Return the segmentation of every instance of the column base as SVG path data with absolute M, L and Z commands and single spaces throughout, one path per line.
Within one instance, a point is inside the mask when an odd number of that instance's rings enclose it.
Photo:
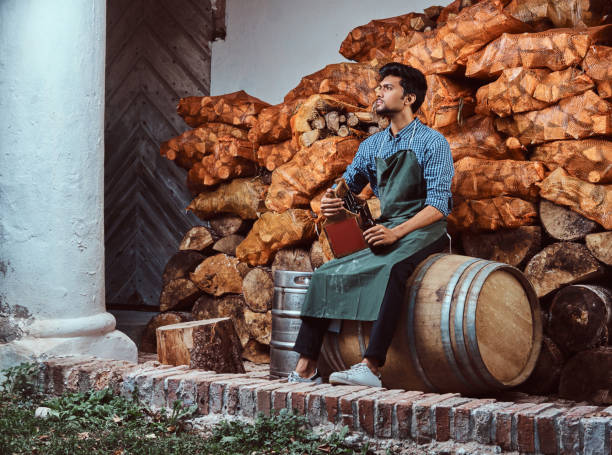
M 93 356 L 101 358 L 137 362 L 138 354 L 136 345 L 128 336 L 117 330 L 114 330 L 102 335 L 73 337 L 63 338 L 35 338 L 27 336 L 7 343 L 0 344 L 0 370 L 26 362 L 31 362 L 45 357 L 79 355 Z

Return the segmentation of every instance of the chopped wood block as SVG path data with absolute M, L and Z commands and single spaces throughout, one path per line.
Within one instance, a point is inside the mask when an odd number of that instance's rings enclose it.
M 245 303 L 253 312 L 266 312 L 272 309 L 274 293 L 274 284 L 271 273 L 261 268 L 254 268 L 245 275 L 242 285 Z
M 313 271 L 310 259 L 309 250 L 305 248 L 285 248 L 276 252 L 273 262 L 271 266 L 272 272 L 276 270 L 304 271 L 309 272 Z
M 161 363 L 173 365 L 189 365 L 189 367 L 222 373 L 245 373 L 241 357 L 242 348 L 231 319 L 227 318 L 205 320 L 188 322 L 161 327 L 157 329 L 158 358 Z
M 331 256 L 326 255 L 320 241 L 318 239 L 313 242 L 310 251 L 310 259 L 313 270 L 321 266 L 326 262 L 333 259 L 333 255 Z
M 561 166 L 569 175 L 588 182 L 606 184 L 612 183 L 612 140 L 608 140 L 603 139 L 591 139 L 556 141 L 539 145 L 533 148 L 530 160 L 543 162 L 546 167 L 551 171 Z
M 557 204 L 567 206 L 572 210 L 598 223 L 608 230 L 612 229 L 612 185 L 597 185 L 585 182 L 570 176 L 562 169 L 562 168 L 558 168 L 539 184 L 541 197 L 549 200 Z
M 194 320 L 204 320 L 227 317 L 232 319 L 238 337 L 243 347 L 247 344 L 250 338 L 250 334 L 246 324 L 244 315 L 245 301 L 242 295 L 236 294 L 227 294 L 219 297 L 215 297 L 204 293 L 194 304 L 191 313 Z
M 493 112 L 501 117 L 506 117 L 516 113 L 540 110 L 553 104 L 564 98 L 577 95 L 595 87 L 593 80 L 585 74 L 575 68 L 569 68 L 561 71 L 553 72 L 543 69 L 511 68 L 503 71 L 500 77 L 495 81 L 479 88 L 476 94 L 477 103 L 476 112 L 483 115 L 489 115 Z
M 292 159 L 298 149 L 293 144 L 292 140 L 289 140 L 276 144 L 263 145 L 258 148 L 257 155 L 258 163 L 269 171 L 273 171 L 278 167 Z
M 612 231 L 607 231 L 605 232 L 594 233 L 586 236 L 586 246 L 590 251 L 598 260 L 607 265 L 612 265 Z
M 497 160 L 500 159 L 511 159 L 524 160 L 524 153 L 520 150 L 510 149 L 506 146 L 506 142 L 495 129 L 495 123 L 493 117 L 487 116 L 476 115 L 466 119 L 461 125 L 456 123 L 446 127 L 438 128 L 438 131 L 442 133 L 449 143 L 454 162 L 468 156 L 476 158 Z
M 245 320 L 251 337 L 258 342 L 270 346 L 272 326 L 272 319 L 271 310 L 265 313 L 261 313 L 252 311 L 247 308 L 244 312 L 245 316 Z
M 209 221 L 211 228 L 216 235 L 220 237 L 228 236 L 234 234 L 240 234 L 248 232 L 252 224 L 239 216 L 230 214 L 230 215 L 217 216 Z
M 242 293 L 242 281 L 249 269 L 247 265 L 241 262 L 236 258 L 223 254 L 219 254 L 205 259 L 190 275 L 190 278 L 199 289 L 211 295 L 218 296 L 229 293 Z
M 490 199 L 472 200 L 464 200 L 456 199 L 453 210 L 448 219 L 450 229 L 456 231 L 472 230 L 473 231 L 494 231 L 500 229 L 513 229 L 522 226 L 534 224 L 537 218 L 537 212 L 535 204 L 525 200 L 518 198 L 506 196 L 501 196 Z
M 546 200 L 542 199 L 540 203 L 539 210 L 540 219 L 544 228 L 549 235 L 556 240 L 569 241 L 573 241 L 582 239 L 588 234 L 596 229 L 598 225 L 593 221 L 588 219 L 566 207 L 558 205 Z
M 270 349 L 269 345 L 265 345 L 260 343 L 255 340 L 250 340 L 245 347 L 244 345 L 242 356 L 243 358 L 256 364 L 270 364 Z
M 141 342 L 139 346 L 139 351 L 150 353 L 157 353 L 156 334 L 156 329 L 159 327 L 185 322 L 193 320 L 191 313 L 183 312 L 175 312 L 171 311 L 169 312 L 161 313 L 154 316 L 151 319 L 147 324 L 141 336 Z
M 588 400 L 600 405 L 608 405 L 612 404 L 612 378 L 610 374 L 612 370 L 612 347 L 602 347 L 591 350 L 583 351 L 575 354 L 567 363 L 562 371 L 559 389 L 559 396 L 577 401 L 583 401 Z
M 178 278 L 170 281 L 163 286 L 160 296 L 160 311 L 177 310 L 190 310 L 193 304 L 202 293 L 200 289 L 190 280 L 185 278 Z
M 530 260 L 525 269 L 525 274 L 534 287 L 538 297 L 543 297 L 560 288 L 564 285 L 583 282 L 602 276 L 603 270 L 598 262 L 584 245 L 572 242 L 559 242 L 548 246 Z
M 227 236 L 220 239 L 213 245 L 212 249 L 217 252 L 226 254 L 232 256 L 236 256 L 236 249 L 239 244 L 243 241 L 245 237 L 241 235 L 234 234 Z
M 170 258 L 165 267 L 162 277 L 162 282 L 165 286 L 170 280 L 181 278 L 188 278 L 190 272 L 191 272 L 204 260 L 206 256 L 197 251 L 185 250 L 187 251 L 180 251 L 176 253 Z
M 237 179 L 225 184 L 221 184 L 215 191 L 209 191 L 199 194 L 189 205 L 187 209 L 193 211 L 199 218 L 207 220 L 217 217 L 223 213 L 236 215 L 242 219 L 257 219 L 260 213 L 266 210 L 264 202 L 268 188 L 259 177 L 254 178 L 247 178 Z
M 562 352 L 550 338 L 543 336 L 541 350 L 535 367 L 532 373 L 525 383 L 518 388 L 522 392 L 535 395 L 540 395 L 553 394 L 557 393 L 561 373 L 565 362 L 565 358 Z
M 375 68 L 368 64 L 356 63 L 337 63 L 328 65 L 319 71 L 304 77 L 298 85 L 285 96 L 284 102 L 288 103 L 299 98 L 304 98 L 316 94 L 342 95 L 353 103 L 366 107 L 371 107 L 376 98 L 374 90 L 378 83 L 378 73 Z
M 610 323 L 612 322 L 612 292 L 602 286 L 586 285 L 571 285 L 562 289 L 555 294 L 549 309 L 548 326 L 548 334 L 564 352 L 578 352 L 608 344 Z
M 417 115 L 421 121 L 430 127 L 435 129 L 450 125 L 462 121 L 473 114 L 476 102 L 474 89 L 466 85 L 444 76 L 435 74 L 426 76 L 427 84 L 427 90 L 424 101 L 417 113 Z
M 276 252 L 285 247 L 307 243 L 313 240 L 315 236 L 314 227 L 314 221 L 307 210 L 295 209 L 290 209 L 282 213 L 266 212 L 255 223 L 245 240 L 237 247 L 236 252 L 238 259 L 253 266 L 269 264 Z
M 540 190 L 536 184 L 544 179 L 545 173 L 544 167 L 541 163 L 530 161 L 500 160 L 486 160 L 470 157 L 465 157 L 455 163 L 455 173 L 452 183 L 452 194 L 458 197 L 466 199 L 483 199 L 501 196 L 514 196 L 531 201 L 535 201 Z
M 269 209 L 281 212 L 293 207 L 306 207 L 316 192 L 322 187 L 328 184 L 341 175 L 352 161 L 359 146 L 359 140 L 352 138 L 331 137 L 323 140 L 318 141 L 309 148 L 303 149 L 296 153 L 292 160 L 276 169 L 272 174 L 272 181 L 266 199 L 266 205 Z
M 246 128 L 250 128 L 254 126 L 258 113 L 263 109 L 271 105 L 257 98 L 251 96 L 242 90 L 237 92 L 216 96 L 207 96 L 201 97 L 193 96 L 180 99 L 177 108 L 177 112 L 185 121 L 189 126 L 198 127 L 210 122 L 218 122 Z
M 474 78 L 484 78 L 491 79 L 499 76 L 504 69 L 517 67 L 532 68 L 547 68 L 556 71 L 580 64 L 585 56 L 590 45 L 603 41 L 609 41 L 612 33 L 612 26 L 605 25 L 583 29 L 571 29 L 567 28 L 547 30 L 542 32 L 517 34 L 505 33 L 479 51 L 467 57 L 465 75 Z
M 599 135 L 612 135 L 612 104 L 601 98 L 592 90 L 588 90 L 583 94 L 563 99 L 556 105 L 538 111 L 516 114 L 512 117 L 497 119 L 495 123 L 497 130 L 511 136 L 517 137 L 523 145 L 532 145 L 550 141 L 570 139 L 579 139 Z
M 462 232 L 462 245 L 466 255 L 509 264 L 513 266 L 518 267 L 527 262 L 534 255 L 541 250 L 541 230 L 540 226 L 522 226 L 518 228 L 510 230 L 500 230 L 495 232 L 485 233 L 475 233 L 468 231 Z
M 290 122 L 291 118 L 296 112 L 299 107 L 305 100 L 301 98 L 288 102 L 268 107 L 261 110 L 253 127 L 249 130 L 248 137 L 249 141 L 262 145 L 279 143 L 287 140 L 291 138 L 291 127 Z
M 206 227 L 202 226 L 197 226 L 190 229 L 185 235 L 181 241 L 179 246 L 179 250 L 186 250 L 205 251 L 208 247 L 212 245 L 214 241 L 210 232 Z

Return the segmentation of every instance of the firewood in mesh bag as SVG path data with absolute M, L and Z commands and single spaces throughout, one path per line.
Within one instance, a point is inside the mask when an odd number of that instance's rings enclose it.
M 426 75 L 428 89 L 423 102 L 417 114 L 421 121 L 432 128 L 438 128 L 459 122 L 473 114 L 475 105 L 474 89 L 464 82 L 460 82 L 441 75 Z
M 455 197 L 453 212 L 448 216 L 449 230 L 454 232 L 467 230 L 478 231 L 493 231 L 501 229 L 511 229 L 533 224 L 537 222 L 537 210 L 534 203 L 516 197 L 500 196 L 491 199 L 469 200 L 463 200 Z
M 605 99 L 612 98 L 612 46 L 591 45 L 581 65 L 587 75 L 597 82 L 597 91 L 600 97 Z

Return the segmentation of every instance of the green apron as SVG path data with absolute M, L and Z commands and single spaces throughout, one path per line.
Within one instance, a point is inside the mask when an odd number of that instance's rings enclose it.
M 301 311 L 301 315 L 319 318 L 372 321 L 377 319 L 389 278 L 392 267 L 435 241 L 446 233 L 446 220 L 442 219 L 432 224 L 411 232 L 393 244 L 385 247 L 375 247 L 375 252 L 368 248 L 338 259 L 333 259 L 314 271 Z M 413 151 L 409 150 L 400 150 L 386 159 L 376 157 L 378 190 L 381 206 L 381 216 L 376 222 L 390 228 L 396 226 L 409 219 L 425 207 L 426 187 L 422 169 Z

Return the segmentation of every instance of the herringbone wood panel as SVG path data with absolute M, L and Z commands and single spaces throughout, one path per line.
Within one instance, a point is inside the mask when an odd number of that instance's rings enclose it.
M 191 199 L 185 185 L 186 173 L 159 155 L 159 144 L 189 128 L 176 113 L 176 105 L 180 97 L 195 95 L 208 95 L 210 84 L 210 43 L 213 24 L 210 0 L 108 0 L 107 7 L 106 103 L 105 130 L 105 208 L 106 302 L 112 305 L 138 304 L 157 305 L 161 288 L 161 275 L 168 258 L 176 252 L 181 238 L 190 227 L 201 223 L 197 218 L 184 210 Z

